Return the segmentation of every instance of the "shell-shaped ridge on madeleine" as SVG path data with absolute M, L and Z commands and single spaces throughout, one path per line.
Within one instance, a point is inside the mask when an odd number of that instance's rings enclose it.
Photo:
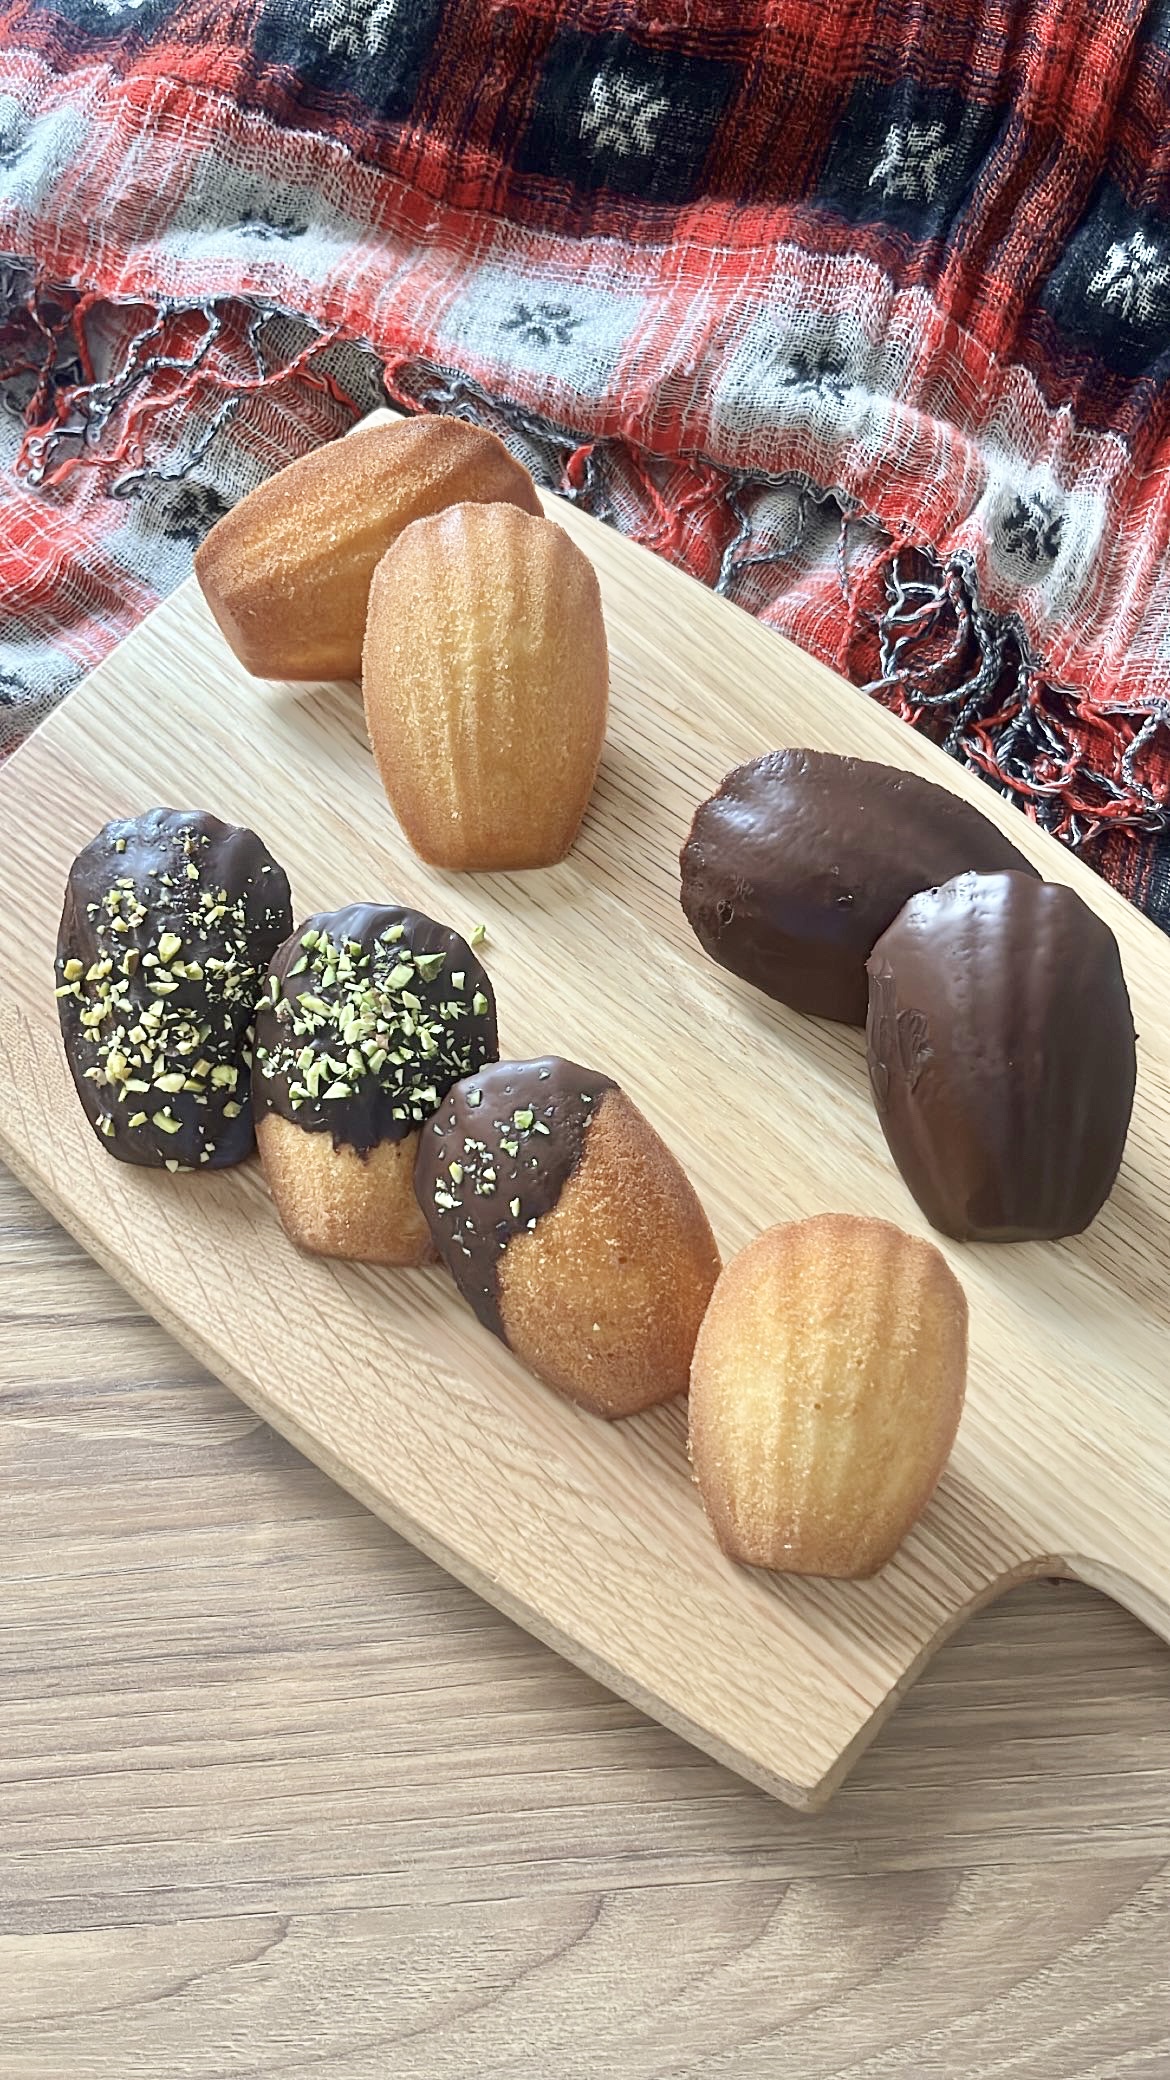
M 378 565 L 371 588 L 363 667 L 363 694 L 370 741 L 388 799 L 415 853 L 431 864 L 454 871 L 493 871 L 553 865 L 571 849 L 593 789 L 604 740 L 608 703 L 608 657 L 599 586 L 592 564 L 559 525 L 508 505 L 458 505 L 408 528 Z

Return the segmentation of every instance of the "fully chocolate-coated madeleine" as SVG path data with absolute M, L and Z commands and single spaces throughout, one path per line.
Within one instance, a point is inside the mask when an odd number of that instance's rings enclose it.
M 705 1215 L 684 1172 L 646 1121 L 609 1077 L 555 1057 L 527 1062 L 502 1062 L 454 1086 L 421 1136 L 415 1184 L 440 1254 L 480 1319 L 547 1383 L 602 1416 L 623 1417 L 684 1391 L 695 1338 L 719 1269 L 719 1256 Z
M 257 1018 L 253 1088 L 261 1159 L 283 1224 L 294 1243 L 316 1254 L 391 1265 L 417 1264 L 433 1254 L 429 1231 L 414 1193 L 414 1165 L 420 1129 L 454 1081 L 494 1059 L 498 1048 L 494 997 L 489 977 L 465 941 L 451 929 L 411 909 L 359 904 L 309 918 L 277 951 Z
M 78 856 L 70 871 L 58 938 L 57 997 L 67 1060 L 88 1119 L 112 1155 L 131 1164 L 172 1170 L 225 1167 L 246 1158 L 254 1144 L 249 1084 L 253 1020 L 268 961 L 292 923 L 288 880 L 255 833 L 200 811 L 159 807 L 131 820 L 109 822 Z
M 718 963 L 797 1011 L 864 1026 L 867 1002 L 865 963 L 876 941 L 912 895 L 964 872 L 1035 871 L 993 824 L 957 795 L 907 772 L 849 757 L 798 748 L 774 752 L 734 769 L 697 811 L 681 856 L 683 909 L 702 946 Z
M 1135 1033 L 1118 947 L 1107 925 L 1068 887 L 1010 873 L 991 876 L 966 875 L 914 897 L 874 948 L 869 963 L 868 1058 L 872 1088 L 886 1141 L 907 1185 L 933 1226 L 958 1240 L 996 1241 L 1055 1238 L 1080 1232 L 1093 1220 L 1113 1186 L 1123 1154 L 1135 1087 Z

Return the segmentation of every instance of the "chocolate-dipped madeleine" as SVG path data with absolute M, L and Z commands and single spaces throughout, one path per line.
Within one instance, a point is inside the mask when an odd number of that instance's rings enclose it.
M 136 818 L 109 822 L 72 862 L 59 929 L 56 963 L 58 1008 L 67 1061 L 88 1119 L 110 1153 L 123 1162 L 173 1171 L 225 1167 L 247 1158 L 254 1145 L 250 1084 L 253 1019 L 270 955 L 292 925 L 288 878 L 254 832 L 200 811 L 158 807 Z
M 414 1166 L 421 1128 L 454 1081 L 494 1059 L 498 1048 L 493 986 L 479 961 L 458 933 L 411 909 L 360 904 L 310 917 L 280 948 L 271 965 L 268 990 L 257 1017 L 253 1088 L 261 1159 L 283 1226 L 296 1245 L 315 1254 L 389 1265 L 420 1264 L 433 1254 L 429 1231 L 415 1195 Z
M 1069 1236 L 1089 1226 L 1112 1189 L 1122 1158 L 1136 1084 L 1135 1033 L 1118 947 L 1107 925 L 1070 888 L 1010 873 L 991 876 L 966 875 L 911 899 L 870 956 L 867 1048 L 872 1088 L 883 1132 L 905 1182 L 932 1225 L 956 1239 L 1003 1242 Z
M 417 1190 L 441 1256 L 478 1317 L 547 1383 L 594 1412 L 610 1418 L 624 1417 L 684 1391 L 696 1334 L 719 1269 L 719 1256 L 704 1212 L 682 1169 L 647 1122 L 610 1078 L 560 1058 L 499 1063 L 455 1085 L 421 1136 L 416 1175 Z
M 721 1547 L 744 1564 L 803 1574 L 853 1578 L 869 1577 L 888 1561 L 933 1494 L 954 1440 L 963 1404 L 967 1361 L 967 1304 L 961 1288 L 937 1247 L 884 1221 L 831 1213 L 769 1229 L 740 1252 L 722 1272 L 700 1331 L 693 1360 L 689 1409 L 690 1450 L 696 1478 Z
M 912 894 L 966 872 L 1036 872 L 1006 837 L 975 808 L 946 789 L 899 769 L 806 749 L 792 749 L 764 755 L 731 771 L 697 811 L 681 856 L 683 910 L 702 946 L 715 960 L 762 991 L 801 1012 L 864 1026 L 867 1004 L 865 964 L 874 944 Z

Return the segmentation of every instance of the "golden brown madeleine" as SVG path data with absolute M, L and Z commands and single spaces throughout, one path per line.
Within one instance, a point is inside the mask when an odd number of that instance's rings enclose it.
M 440 1253 L 476 1315 L 546 1382 L 595 1413 L 615 1419 L 683 1393 L 698 1328 L 719 1271 L 719 1256 L 706 1216 L 682 1169 L 640 1113 L 607 1076 L 551 1056 L 534 1062 L 500 1062 L 455 1085 L 421 1136 L 415 1183 Z
M 598 583 L 592 565 L 559 526 L 509 505 L 457 505 L 406 530 L 379 563 L 371 589 L 363 669 L 363 692 L 370 739 L 390 803 L 416 853 L 431 864 L 466 872 L 537 867 L 561 860 L 573 844 L 593 787 L 604 738 L 608 696 L 608 658 Z
M 282 1223 L 295 1244 L 315 1254 L 393 1265 L 416 1264 L 431 1256 L 429 1232 L 415 1196 L 413 1174 L 420 1129 L 455 1079 L 495 1058 L 497 1043 L 494 997 L 489 979 L 465 941 L 450 929 L 410 909 L 355 905 L 311 917 L 279 950 L 272 963 L 267 994 L 257 1018 L 253 1087 L 259 1151 Z
M 533 515 L 541 510 L 532 479 L 495 436 L 448 417 L 424 417 L 363 428 L 300 458 L 257 487 L 215 525 L 195 555 L 196 574 L 217 622 L 238 659 L 256 676 L 282 679 L 355 678 L 359 675 L 370 580 L 380 556 L 408 523 L 458 501 L 511 502 Z
M 967 1356 L 967 1306 L 963 1291 L 937 1248 L 883 1221 L 843 1215 L 826 1215 L 768 1230 L 738 1254 L 722 1272 L 698 1337 L 691 1374 L 690 1447 L 696 1478 L 720 1544 L 731 1557 L 747 1564 L 802 1574 L 855 1578 L 871 1576 L 890 1559 L 932 1495 L 952 1446 L 964 1399 Z

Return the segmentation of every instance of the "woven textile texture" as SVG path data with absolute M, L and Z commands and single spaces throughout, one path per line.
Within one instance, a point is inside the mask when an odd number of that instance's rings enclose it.
M 493 424 L 544 481 L 630 532 L 849 675 L 1011 795 L 1170 927 L 1170 468 L 1170 0 L 652 0 L 27 0 L 0 6 L 0 740 L 7 748 L 188 569 L 193 546 L 221 510 L 263 475 L 383 398 Z

